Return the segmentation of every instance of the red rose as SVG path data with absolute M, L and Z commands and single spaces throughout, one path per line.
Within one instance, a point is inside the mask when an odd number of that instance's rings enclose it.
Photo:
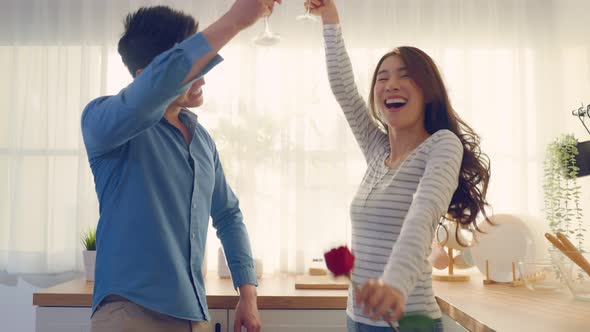
M 326 264 L 328 269 L 336 276 L 340 276 L 344 275 L 350 277 L 354 264 L 355 257 L 349 250 L 346 246 L 340 246 L 340 247 L 333 249 L 329 251 L 324 254 Z

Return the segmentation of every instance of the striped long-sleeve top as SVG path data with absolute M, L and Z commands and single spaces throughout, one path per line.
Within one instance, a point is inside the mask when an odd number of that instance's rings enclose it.
M 431 135 L 410 153 L 398 168 L 392 170 L 385 165 L 385 160 L 391 152 L 387 134 L 381 131 L 371 119 L 368 110 L 368 106 L 357 90 L 350 61 L 346 51 L 339 25 L 324 25 L 324 33 L 327 67 L 331 88 L 341 107 L 366 160 L 368 167 L 351 205 L 352 242 L 351 247 L 356 257 L 352 278 L 354 283 L 361 284 L 371 278 L 380 278 L 387 284 L 399 290 L 406 300 L 406 313 L 412 312 L 425 314 L 433 318 L 441 318 L 441 313 L 435 300 L 432 285 L 432 268 L 427 258 L 430 253 L 435 228 L 439 220 L 447 211 L 453 194 L 458 184 L 458 176 L 463 154 L 463 147 L 458 137 L 449 130 L 439 130 Z M 376 326 L 387 326 L 386 321 L 375 321 L 362 313 L 362 308 L 354 305 L 354 292 L 350 289 L 346 314 L 355 321 Z

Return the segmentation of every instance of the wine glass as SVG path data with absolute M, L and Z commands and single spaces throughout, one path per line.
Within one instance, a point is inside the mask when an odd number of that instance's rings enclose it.
M 311 15 L 310 10 L 310 5 L 306 6 L 306 13 L 298 16 L 297 15 L 296 20 L 304 22 L 313 23 L 318 21 L 318 20 L 315 16 Z
M 281 41 L 279 40 L 281 39 L 279 35 L 271 31 L 270 26 L 268 20 L 268 16 L 264 16 L 264 31 L 255 37 L 253 40 L 255 44 L 263 46 L 271 46 L 276 44 Z

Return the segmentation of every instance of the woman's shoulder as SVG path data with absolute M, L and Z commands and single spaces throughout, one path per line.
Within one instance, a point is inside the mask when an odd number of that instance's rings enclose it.
M 441 146 L 447 145 L 454 146 L 462 146 L 462 142 L 461 141 L 457 135 L 451 131 L 447 129 L 440 129 L 431 135 L 431 139 L 434 145 Z
M 441 129 L 431 135 L 430 140 L 429 152 L 428 155 L 432 158 L 437 159 L 443 157 L 443 158 L 460 159 L 462 158 L 464 149 L 463 145 L 461 141 L 457 135 L 451 131 L 447 129 Z

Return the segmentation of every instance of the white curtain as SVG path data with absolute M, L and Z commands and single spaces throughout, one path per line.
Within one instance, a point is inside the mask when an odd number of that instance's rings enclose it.
M 489 197 L 495 212 L 521 213 L 542 216 L 542 164 L 545 144 L 561 132 L 574 132 L 581 141 L 589 138 L 570 110 L 590 102 L 590 39 L 584 13 L 590 12 L 590 2 L 583 0 L 376 0 L 366 1 L 338 0 L 343 29 L 361 93 L 368 95 L 370 76 L 379 57 L 394 46 L 413 45 L 424 49 L 439 63 L 456 110 L 483 138 L 483 149 L 492 159 L 492 178 Z M 204 28 L 229 8 L 230 0 L 123 1 L 119 0 L 3 0 L 0 6 L 0 230 L 0 269 L 12 273 L 54 273 L 81 269 L 80 233 L 97 222 L 97 200 L 79 129 L 80 114 L 86 102 L 100 95 L 115 93 L 131 79 L 115 51 L 125 14 L 144 5 L 167 4 L 195 15 Z M 301 0 L 285 0 L 270 19 L 271 28 L 282 36 L 281 44 L 271 47 L 258 47 L 250 40 L 263 29 L 261 22 L 241 33 L 221 53 L 226 60 L 206 77 L 205 104 L 195 111 L 216 140 L 229 181 L 240 198 L 255 256 L 263 260 L 265 272 L 302 272 L 330 246 L 349 241 L 349 204 L 366 166 L 327 84 L 320 24 L 305 24 L 294 19 L 304 11 Z M 211 228 L 208 243 L 209 271 L 216 270 L 218 241 Z M 589 202 L 590 183 L 582 178 L 584 201 Z

